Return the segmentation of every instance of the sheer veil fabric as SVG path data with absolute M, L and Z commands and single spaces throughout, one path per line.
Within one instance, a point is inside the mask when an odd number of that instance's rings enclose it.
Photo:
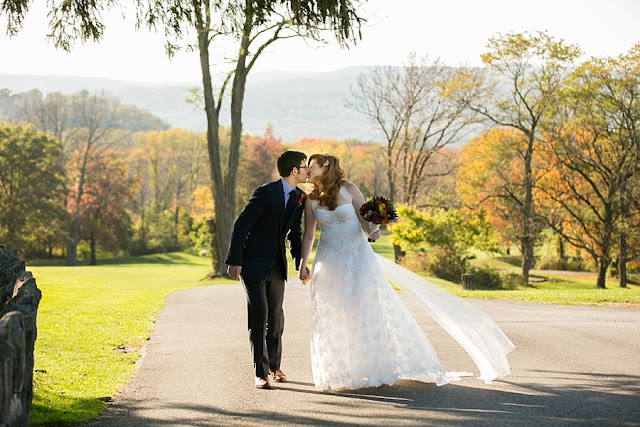
M 377 254 L 376 258 L 388 280 L 408 295 L 423 309 L 465 349 L 477 366 L 480 372 L 479 378 L 487 383 L 510 374 L 510 368 L 506 356 L 515 349 L 514 345 L 489 316 L 481 310 L 463 299 L 451 294 L 409 270 Z

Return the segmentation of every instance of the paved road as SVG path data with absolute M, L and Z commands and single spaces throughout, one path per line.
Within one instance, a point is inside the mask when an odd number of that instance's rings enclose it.
M 309 291 L 295 280 L 289 283 L 285 299 L 286 326 L 284 340 L 283 369 L 291 381 L 271 390 L 254 390 L 246 323 L 244 294 L 240 285 L 221 285 L 178 292 L 169 297 L 139 363 L 136 374 L 107 408 L 102 418 L 93 427 L 150 426 L 223 426 L 410 425 L 472 426 L 495 425 L 640 425 L 640 309 L 611 307 L 571 307 L 525 303 L 472 300 L 490 315 L 518 347 L 509 357 L 513 374 L 489 386 L 473 377 L 442 387 L 404 380 L 395 385 L 348 392 L 319 392 L 313 387 L 308 346 L 309 328 Z M 465 352 L 418 308 L 405 301 L 433 343 L 445 368 L 452 371 L 478 371 Z

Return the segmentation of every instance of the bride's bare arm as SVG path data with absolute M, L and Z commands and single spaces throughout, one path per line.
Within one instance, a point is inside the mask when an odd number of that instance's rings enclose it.
M 350 182 L 346 182 L 344 186 L 351 196 L 353 205 L 355 209 L 358 214 L 358 218 L 364 231 L 371 238 L 377 239 L 378 237 L 372 236 L 373 228 L 373 224 L 365 220 L 360 214 L 360 207 L 365 203 L 365 199 L 363 195 L 359 189 L 356 185 Z
M 316 221 L 315 220 L 312 209 L 312 201 L 309 196 L 305 198 L 304 213 L 305 219 L 304 232 L 301 253 L 302 251 L 299 273 L 300 280 L 305 284 L 310 279 L 309 275 L 309 271 L 307 267 L 307 263 L 315 238 Z

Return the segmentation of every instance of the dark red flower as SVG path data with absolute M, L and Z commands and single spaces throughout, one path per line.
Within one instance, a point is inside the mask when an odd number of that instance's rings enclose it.
M 376 196 L 368 199 L 360 208 L 360 214 L 366 221 L 378 224 L 388 224 L 397 219 L 397 216 L 394 205 L 384 197 Z

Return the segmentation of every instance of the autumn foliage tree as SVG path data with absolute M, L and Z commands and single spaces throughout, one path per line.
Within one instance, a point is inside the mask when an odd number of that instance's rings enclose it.
M 249 198 L 254 189 L 263 184 L 278 178 L 276 163 L 278 157 L 284 150 L 281 138 L 277 137 L 274 133 L 272 125 L 268 125 L 263 134 L 257 137 L 248 137 L 246 143 L 243 148 L 238 173 L 238 184 L 237 189 L 238 199 L 240 202 L 238 207 L 242 208 L 244 204 Z
M 389 197 L 392 201 L 415 205 L 429 175 L 433 156 L 445 147 L 463 139 L 464 133 L 474 121 L 473 115 L 465 108 L 446 95 L 450 84 L 455 77 L 454 70 L 437 61 L 429 62 L 427 57 L 421 58 L 412 53 L 402 67 L 375 67 L 368 72 L 360 75 L 352 88 L 349 103 L 351 107 L 369 118 L 384 140 L 384 149 L 382 153 L 386 162 L 385 172 L 389 187 Z
M 463 204 L 470 209 L 481 209 L 485 211 L 489 222 L 495 230 L 497 238 L 503 247 L 509 248 L 513 244 L 517 244 L 523 251 L 525 243 L 522 225 L 523 208 L 527 195 L 523 164 L 527 156 L 528 142 L 524 134 L 512 128 L 503 127 L 489 130 L 472 139 L 464 145 L 459 159 L 456 180 L 456 190 Z M 530 183 L 533 189 L 546 170 L 537 157 L 531 161 Z M 541 231 L 544 225 L 539 219 L 532 222 L 535 235 Z M 536 192 L 532 190 L 531 194 L 532 202 L 536 200 Z
M 522 251 L 522 277 L 528 282 L 529 270 L 534 266 L 534 247 L 538 236 L 535 222 L 536 208 L 533 197 L 535 176 L 533 169 L 536 145 L 539 141 L 540 126 L 554 108 L 564 81 L 575 61 L 580 56 L 580 49 L 575 45 L 568 44 L 562 40 L 556 40 L 545 32 L 529 33 L 525 32 L 499 35 L 489 39 L 487 52 L 482 55 L 483 63 L 487 65 L 485 70 L 464 70 L 459 74 L 457 87 L 452 89 L 451 95 L 455 97 L 463 104 L 483 117 L 491 124 L 511 128 L 522 135 L 525 145 L 522 167 L 523 191 L 519 217 L 521 221 L 519 233 Z
M 8 247 L 17 249 L 26 256 L 43 255 L 50 251 L 53 245 L 60 242 L 64 237 L 61 227 L 65 220 L 63 200 L 65 196 L 64 179 L 64 171 L 59 163 L 60 143 L 52 137 L 36 130 L 32 125 L 8 125 L 0 123 L 0 242 Z
M 78 244 L 80 240 L 80 225 L 82 220 L 81 201 L 89 178 L 88 167 L 91 163 L 99 162 L 101 158 L 114 142 L 115 135 L 114 131 L 117 125 L 116 109 L 119 103 L 118 99 L 104 95 L 93 95 L 86 91 L 81 91 L 76 96 L 73 102 L 73 115 L 77 117 L 67 150 L 65 169 L 70 192 L 73 192 L 73 209 L 67 208 L 70 215 L 69 238 L 67 242 L 67 264 L 73 266 L 78 265 Z
M 358 38 L 361 18 L 356 13 L 357 0 L 215 0 L 177 1 L 170 4 L 151 0 L 136 0 L 137 24 L 161 31 L 167 36 L 167 53 L 171 56 L 186 38 L 191 49 L 198 52 L 202 77 L 211 183 L 216 212 L 216 250 L 212 260 L 214 275 L 225 274 L 224 256 L 229 244 L 236 203 L 236 187 L 242 129 L 242 112 L 247 76 L 259 57 L 273 42 L 285 38 L 302 36 L 319 39 L 323 29 L 330 31 L 341 44 Z M 89 2 L 50 4 L 50 35 L 55 46 L 68 51 L 75 41 L 100 40 L 105 30 L 100 13 L 117 5 L 118 1 L 100 0 Z M 7 15 L 7 34 L 17 35 L 28 10 L 29 0 L 11 0 L 0 3 L 0 13 Z M 231 139 L 226 167 L 221 156 L 219 133 L 221 108 L 229 85 L 231 86 Z M 222 64 L 227 62 L 223 52 L 217 59 L 211 55 L 220 40 L 223 45 L 230 41 L 235 45 L 235 52 L 230 69 L 219 67 L 212 72 L 212 63 Z M 213 74 L 223 75 L 222 81 L 215 91 Z
M 97 261 L 97 250 L 100 248 L 112 253 L 124 248 L 129 236 L 131 223 L 129 214 L 134 194 L 137 188 L 137 180 L 128 175 L 126 166 L 116 153 L 108 153 L 87 165 L 87 181 L 78 208 L 75 204 L 78 199 L 76 195 L 77 188 L 72 188 L 68 195 L 67 208 L 70 212 L 80 211 L 80 237 L 88 243 L 90 249 L 89 263 L 94 266 Z
M 204 135 L 184 129 L 176 128 L 171 130 L 137 133 L 134 139 L 134 148 L 130 151 L 128 160 L 136 176 L 140 178 L 140 189 L 136 195 L 136 233 L 132 247 L 134 253 L 144 253 L 173 250 L 186 246 L 189 241 L 190 224 L 191 220 L 189 214 L 194 192 L 197 187 L 206 183 L 207 171 L 206 152 Z
M 626 265 L 629 257 L 628 246 L 629 237 L 633 231 L 629 226 L 635 213 L 634 192 L 640 172 L 640 43 L 616 59 L 591 59 L 580 66 L 572 75 L 553 119 L 548 124 L 547 145 L 552 154 L 556 173 L 552 182 L 545 186 L 545 194 L 551 203 L 565 213 L 562 227 L 555 226 L 556 231 L 561 234 L 573 245 L 588 251 L 598 266 L 597 288 L 605 288 L 607 270 L 612 261 L 611 251 L 617 240 L 620 286 L 625 287 L 627 280 Z
M 473 247 L 480 249 L 492 249 L 493 238 L 491 229 L 484 216 L 480 213 L 467 210 L 453 209 L 437 209 L 425 210 L 412 208 L 404 205 L 398 205 L 398 212 L 399 220 L 390 226 L 392 233 L 392 242 L 411 255 L 421 254 L 423 259 L 422 266 L 439 277 L 458 282 L 468 266 L 469 250 Z

